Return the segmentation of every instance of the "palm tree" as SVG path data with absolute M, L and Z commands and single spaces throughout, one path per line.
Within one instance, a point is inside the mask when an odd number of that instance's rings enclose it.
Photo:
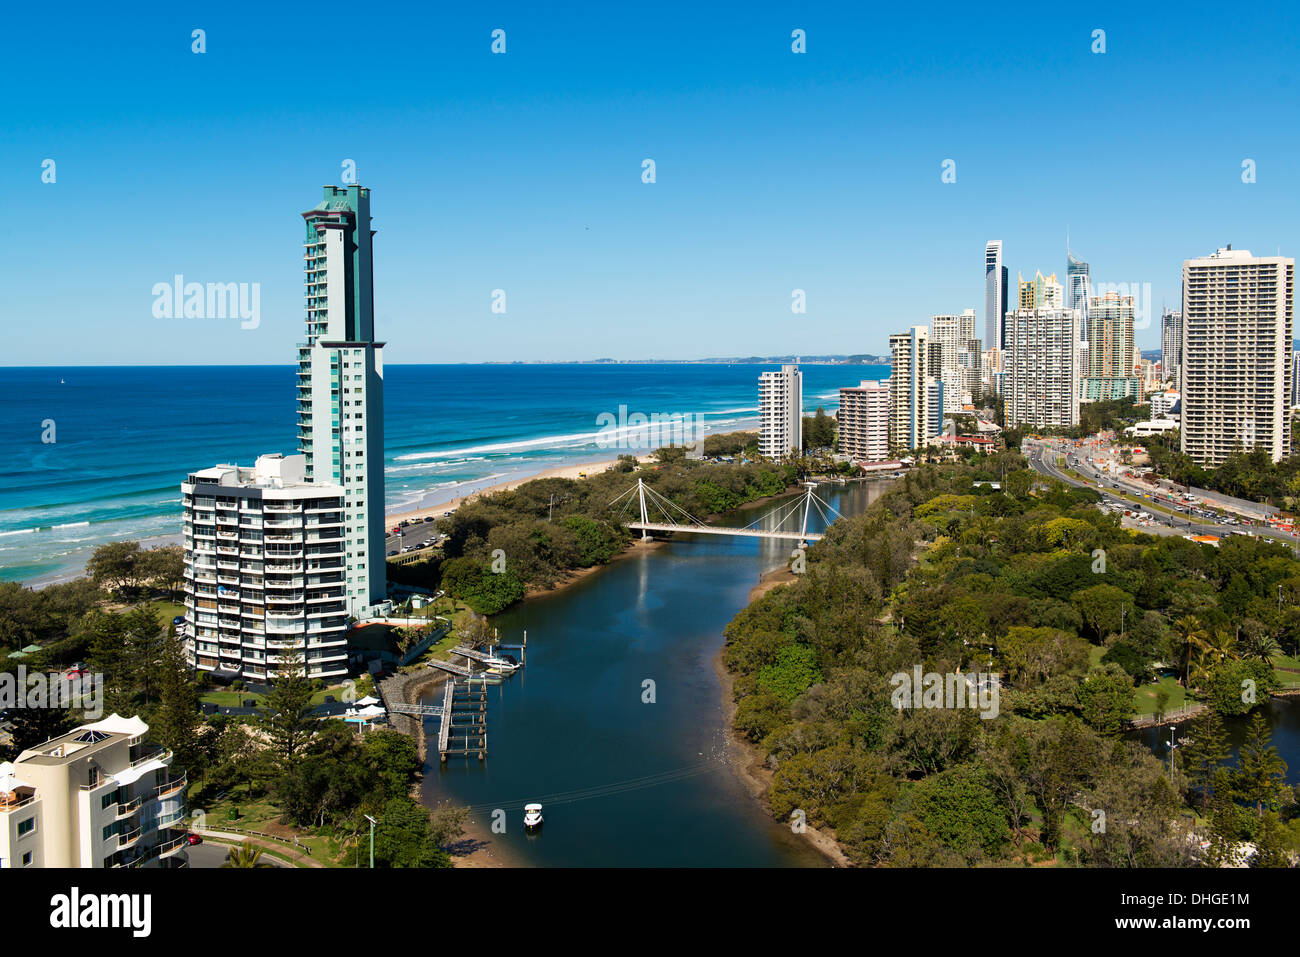
M 1184 666 L 1183 673 L 1183 683 L 1185 689 L 1190 689 L 1190 678 L 1193 650 L 1201 651 L 1202 655 L 1209 639 L 1199 619 L 1193 615 L 1186 615 L 1174 622 L 1175 632 L 1183 649 Z
M 222 868 L 256 868 L 264 866 L 259 862 L 262 854 L 262 847 L 254 846 L 250 841 L 246 841 L 237 847 L 231 847 L 228 853 L 226 861 L 222 864 Z
M 1242 642 L 1242 656 L 1263 661 L 1271 666 L 1274 658 L 1281 656 L 1284 652 L 1275 637 L 1266 633 L 1250 635 Z

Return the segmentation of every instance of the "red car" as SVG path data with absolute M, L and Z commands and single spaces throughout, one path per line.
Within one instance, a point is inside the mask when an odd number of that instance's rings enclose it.
M 188 833 L 186 836 L 186 843 L 191 846 L 201 844 L 203 840 L 201 835 L 194 833 Z

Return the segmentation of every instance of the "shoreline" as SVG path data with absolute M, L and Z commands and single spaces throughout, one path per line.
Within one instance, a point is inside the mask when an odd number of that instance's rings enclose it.
M 453 512 L 461 506 L 498 492 L 512 490 L 528 482 L 551 478 L 561 478 L 578 480 L 581 473 L 591 474 L 605 471 L 618 463 L 616 459 L 605 459 L 550 468 L 526 475 L 518 475 L 477 489 L 473 488 L 478 480 L 461 483 L 459 488 L 470 487 L 465 495 L 456 495 L 440 503 L 433 502 L 417 508 L 385 512 L 385 525 L 389 528 L 402 520 L 421 521 L 426 517 L 438 518 L 449 512 Z M 638 461 L 648 460 L 652 456 L 639 456 Z M 439 494 L 430 492 L 430 496 Z
M 494 841 L 488 825 L 472 816 L 466 820 L 462 836 L 444 848 L 451 856 L 452 868 L 493 868 L 526 866 Z M 413 788 L 413 799 L 431 812 L 441 803 L 453 803 L 448 799 L 426 803 L 424 789 L 430 775 L 439 773 L 439 761 L 430 764 L 424 722 L 411 715 L 389 714 L 390 728 L 413 735 L 422 765 L 420 777 Z M 449 677 L 446 673 L 425 667 L 422 669 L 397 675 L 385 682 L 384 695 L 393 694 L 407 705 L 415 705 L 432 689 L 442 686 Z
M 734 696 L 734 679 L 723 663 L 725 643 L 713 658 L 712 665 L 721 689 L 724 725 L 723 730 L 728 758 L 727 763 L 746 790 L 767 816 L 771 819 L 771 810 L 767 797 L 774 773 L 765 765 L 766 757 L 758 746 L 743 739 L 734 730 L 734 719 L 737 706 Z M 826 858 L 833 867 L 853 868 L 857 866 L 846 856 L 831 831 L 807 824 L 803 836 L 812 847 Z M 749 594 L 750 603 L 777 587 L 795 581 L 795 575 L 783 566 L 761 576 L 759 583 L 752 587 Z

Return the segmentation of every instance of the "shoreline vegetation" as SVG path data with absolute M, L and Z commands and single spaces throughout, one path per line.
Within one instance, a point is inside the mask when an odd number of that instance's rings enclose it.
M 639 481 L 689 515 L 709 517 L 790 491 L 807 471 L 807 463 L 776 463 L 744 459 L 755 442 L 751 431 L 707 436 L 701 460 L 687 457 L 684 447 L 664 447 L 649 456 L 624 455 L 581 480 L 560 474 L 513 483 L 497 491 L 477 493 L 435 519 L 433 525 L 444 537 L 440 552 L 415 562 L 387 565 L 391 582 L 429 593 L 439 588 L 481 615 L 492 615 L 525 598 L 554 593 L 625 553 L 636 536 L 624 526 L 636 517 L 634 491 Z
M 740 772 L 776 821 L 805 820 L 814 847 L 831 842 L 843 859 L 857 866 L 1223 866 L 1249 859 L 1252 866 L 1293 866 L 1300 851 L 1297 795 L 1261 715 L 1253 714 L 1237 760 L 1227 747 L 1222 718 L 1248 715 L 1278 687 L 1282 649 L 1300 640 L 1300 564 L 1285 546 L 1237 538 L 1219 548 L 1128 531 L 1095 507 L 1098 495 L 1033 475 L 1019 456 L 1003 453 L 979 464 L 927 466 L 907 474 L 861 514 L 837 521 L 807 555 L 807 567 L 798 577 L 781 568 L 763 578 L 727 629 L 719 664 L 730 677 L 730 728 L 741 744 Z M 1120 737 L 1145 700 L 1159 720 L 1177 689 L 1176 703 L 1196 695 L 1204 710 L 1193 719 L 1172 773 L 1141 744 Z M 975 681 L 969 699 L 944 700 L 945 677 Z M 899 683 L 923 671 L 927 687 L 899 697 Z M 1245 680 L 1259 690 L 1258 699 L 1239 693 Z M 1097 808 L 1106 813 L 1106 828 L 1094 827 Z M 998 696 L 983 676 L 997 676 Z M 991 487 L 1005 467 L 1001 489 Z

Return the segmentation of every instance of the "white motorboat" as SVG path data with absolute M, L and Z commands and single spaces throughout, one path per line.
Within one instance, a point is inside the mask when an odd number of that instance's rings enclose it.
M 511 674 L 522 666 L 510 656 L 499 657 L 495 656 L 481 660 L 486 671 L 495 674 Z
M 542 805 L 539 803 L 531 803 L 524 806 L 524 825 L 526 829 L 531 830 L 538 828 L 543 824 Z

